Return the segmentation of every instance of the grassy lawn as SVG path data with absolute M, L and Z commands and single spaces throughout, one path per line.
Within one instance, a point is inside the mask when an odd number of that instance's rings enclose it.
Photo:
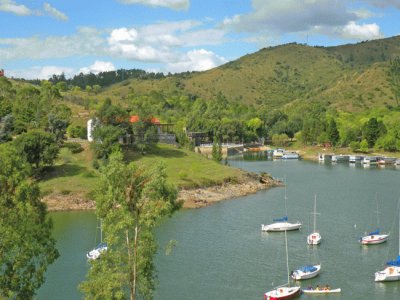
M 98 173 L 92 166 L 92 156 L 91 152 L 88 148 L 88 145 L 84 145 L 84 151 L 77 154 L 72 154 L 70 150 L 66 148 L 62 148 L 59 154 L 59 156 L 54 166 L 47 171 L 45 176 L 40 180 L 39 185 L 43 194 L 56 193 L 82 192 L 85 194 L 92 192 L 96 187 L 99 177 Z
M 126 150 L 126 159 L 129 161 L 133 161 L 136 163 L 151 166 L 157 162 L 161 161 L 165 164 L 169 182 L 174 184 L 179 187 L 185 187 L 183 188 L 208 186 L 229 181 L 238 181 L 244 173 L 243 171 L 222 165 L 199 154 L 183 149 L 179 149 L 169 145 L 159 144 L 157 148 L 145 155 L 142 155 L 136 152 Z
M 157 145 L 159 146 L 146 155 L 142 155 L 136 151 L 125 149 L 126 159 L 145 166 L 151 166 L 158 162 L 162 161 L 166 167 L 169 182 L 181 188 L 200 187 L 223 183 L 229 181 L 239 181 L 244 174 L 241 170 L 222 165 L 193 152 L 167 145 Z M 39 182 L 42 194 L 59 193 L 82 193 L 89 197 L 91 193 L 95 190 L 99 181 L 99 173 L 92 166 L 92 154 L 87 143 L 83 152 L 73 155 L 69 149 L 62 148 L 54 167 L 48 169 L 45 176 Z

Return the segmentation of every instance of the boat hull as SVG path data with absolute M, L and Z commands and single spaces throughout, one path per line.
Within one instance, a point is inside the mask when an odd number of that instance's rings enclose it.
M 316 245 L 320 244 L 321 240 L 322 239 L 320 234 L 317 232 L 315 232 L 311 234 L 307 237 L 307 243 L 310 245 Z
M 341 292 L 341 288 L 336 288 L 338 289 L 330 289 L 326 290 L 322 289 L 318 290 L 303 289 L 302 292 L 306 294 L 326 294 L 335 293 L 339 293 Z
M 280 232 L 287 231 L 298 230 L 301 228 L 302 224 L 299 222 L 295 223 L 283 222 L 277 222 L 279 223 L 275 223 L 266 225 L 262 224 L 261 229 L 262 231 L 271 232 Z
M 297 280 L 303 280 L 310 279 L 315 277 L 319 274 L 321 269 L 321 265 L 314 265 L 313 267 L 317 268 L 316 269 L 315 271 L 309 272 L 304 272 L 301 270 L 295 270 L 291 275 L 292 279 Z
M 299 296 L 301 291 L 300 287 L 281 287 L 264 294 L 264 299 L 267 300 L 289 299 L 291 299 L 295 298 Z
M 399 281 L 400 279 L 400 267 L 391 266 L 389 267 L 388 267 L 382 271 L 378 272 L 375 273 L 375 282 L 380 282 L 395 281 Z
M 369 245 L 380 244 L 387 241 L 389 235 L 385 234 L 383 235 L 370 235 L 362 237 L 360 241 L 362 245 Z

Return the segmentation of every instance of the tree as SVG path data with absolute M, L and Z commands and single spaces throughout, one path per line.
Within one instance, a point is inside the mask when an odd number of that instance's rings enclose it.
M 212 150 L 212 159 L 217 162 L 221 162 L 222 160 L 222 147 L 220 137 L 219 139 L 217 134 L 215 135 L 214 136 Z
M 40 200 L 39 187 L 26 177 L 30 174 L 30 167 L 20 154 L 13 148 L 12 144 L 0 145 L 0 191 L 0 234 L 1 238 L 0 247 L 0 298 L 15 299 L 30 299 L 34 298 L 36 291 L 45 281 L 44 275 L 49 265 L 54 262 L 59 255 L 55 247 L 55 241 L 51 236 L 52 222 L 47 216 L 46 207 Z
M 95 151 L 97 158 L 102 158 L 106 159 L 112 152 L 120 148 L 120 145 L 118 141 L 119 137 L 123 135 L 123 130 L 118 127 L 110 125 L 100 125 L 95 127 L 93 134 L 94 143 L 91 144 L 92 149 Z
M 155 146 L 158 142 L 159 138 L 158 137 L 158 133 L 157 128 L 151 121 L 152 117 L 147 117 L 132 124 L 132 131 L 134 136 L 135 142 L 136 147 L 139 148 L 140 152 L 143 154 L 146 150 L 151 148 Z
M 107 165 L 101 169 L 101 184 L 99 192 L 96 198 L 96 213 L 102 221 L 105 238 L 109 250 L 103 254 L 101 259 L 93 262 L 88 274 L 87 280 L 80 285 L 86 299 L 129 299 L 134 300 L 139 295 L 145 299 L 151 299 L 155 284 L 154 278 L 155 274 L 153 257 L 157 249 L 153 230 L 163 216 L 170 215 L 176 207 L 175 201 L 177 193 L 176 189 L 166 183 L 165 167 L 159 165 L 149 168 L 133 164 L 125 165 L 121 152 L 116 152 L 111 155 Z
M 339 132 L 337 128 L 336 121 L 332 118 L 328 124 L 327 129 L 327 133 L 329 141 L 331 142 L 333 146 L 336 146 L 338 143 L 340 139 L 340 137 Z
M 53 134 L 45 132 L 41 130 L 32 130 L 17 137 L 14 142 L 15 146 L 17 150 L 29 163 L 35 167 L 35 169 L 39 169 L 40 167 L 52 165 L 58 154 L 59 150 L 56 140 L 55 136 Z
M 12 140 L 11 134 L 12 132 L 14 120 L 13 116 L 10 113 L 8 116 L 7 114 L 4 118 L 0 118 L 0 143 L 2 143 L 7 142 Z
M 360 143 L 360 151 L 364 153 L 367 153 L 369 150 L 368 145 L 368 141 L 365 139 L 363 139 Z
M 368 147 L 373 147 L 378 138 L 386 133 L 386 129 L 383 123 L 382 122 L 378 122 L 376 118 L 370 118 L 368 122 L 366 123 L 364 127 L 363 134 L 364 138 L 366 139 L 368 143 Z

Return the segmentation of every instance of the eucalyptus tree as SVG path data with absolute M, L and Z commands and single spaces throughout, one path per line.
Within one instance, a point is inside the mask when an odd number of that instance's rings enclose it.
M 101 182 L 98 194 L 96 198 L 96 214 L 102 221 L 103 232 L 109 249 L 102 256 L 100 260 L 93 261 L 86 280 L 79 286 L 85 295 L 85 299 L 135 299 L 139 296 L 145 299 L 151 299 L 155 286 L 155 270 L 153 258 L 157 248 L 153 230 L 162 217 L 171 214 L 176 207 L 175 199 L 177 194 L 176 189 L 166 183 L 166 173 L 164 167 L 160 165 L 148 168 L 131 163 L 126 165 L 120 152 L 114 152 L 110 157 L 107 165 L 101 169 Z
M 48 218 L 45 205 L 40 200 L 40 195 L 38 186 L 28 178 L 30 171 L 30 166 L 14 148 L 11 143 L 0 145 L 0 231 L 0 299 L 33 299 L 37 290 L 45 281 L 44 276 L 48 266 L 55 261 L 59 254 L 55 246 L 55 240 L 51 237 L 52 224 L 51 219 Z

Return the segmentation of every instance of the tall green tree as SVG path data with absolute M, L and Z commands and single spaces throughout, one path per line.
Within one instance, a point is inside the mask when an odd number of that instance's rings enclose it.
M 329 122 L 327 128 L 327 133 L 329 141 L 331 142 L 333 146 L 336 146 L 338 143 L 340 139 L 339 130 L 338 132 L 336 121 L 332 118 Z
M 41 130 L 32 130 L 28 132 L 23 134 L 22 134 L 15 139 L 14 143 L 17 150 L 36 170 L 44 166 L 51 166 L 58 155 L 59 149 L 54 135 L 50 133 L 45 132 Z
M 387 131 L 382 121 L 379 121 L 375 118 L 370 118 L 366 123 L 364 126 L 363 130 L 363 134 L 364 140 L 365 138 L 368 143 L 368 147 L 372 148 L 379 137 L 384 135 Z
M 153 230 L 163 216 L 171 214 L 176 207 L 175 201 L 177 193 L 175 188 L 167 184 L 164 166 L 157 165 L 152 168 L 146 168 L 133 164 L 125 165 L 121 152 L 116 152 L 110 156 L 108 164 L 101 169 L 101 186 L 96 201 L 96 211 L 98 216 L 102 221 L 105 240 L 108 245 L 108 249 L 100 259 L 93 262 L 87 277 L 87 281 L 83 282 L 80 287 L 84 293 L 86 299 L 129 299 L 133 300 L 140 295 L 143 299 L 151 299 L 155 286 L 155 270 L 153 257 L 157 250 Z
M 0 148 L 0 234 L 0 299 L 32 299 L 45 280 L 44 276 L 48 266 L 55 261 L 59 254 L 55 246 L 55 240 L 51 237 L 52 223 L 47 214 L 45 205 L 40 201 L 39 190 L 37 185 L 27 178 L 30 173 L 30 166 L 18 152 L 14 149 L 12 144 L 2 144 Z

